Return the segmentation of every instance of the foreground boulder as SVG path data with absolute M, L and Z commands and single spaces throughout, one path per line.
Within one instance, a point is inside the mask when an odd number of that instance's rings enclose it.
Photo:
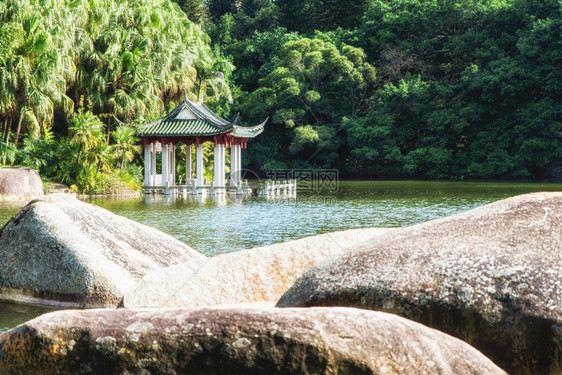
M 366 242 L 356 247 L 356 252 L 349 252 L 308 272 L 280 299 L 278 306 L 350 306 L 387 311 L 415 320 L 458 337 L 474 346 L 512 374 L 562 374 L 562 193 L 539 193 L 519 196 L 490 204 L 464 213 L 399 230 Z
M 130 287 L 147 272 L 185 261 L 196 269 L 206 258 L 181 242 L 157 230 L 117 215 L 99 207 L 85 203 L 69 195 L 48 195 L 41 199 L 32 201 L 4 226 L 0 232 L 0 297 L 18 300 L 47 300 L 85 306 L 115 306 Z
M 43 196 L 43 187 L 41 178 L 36 170 L 25 167 L 20 167 L 16 168 L 0 168 L 0 196 L 9 197 L 32 197 Z
M 131 373 L 136 374 L 245 374 L 425 374 L 505 374 L 498 367 L 476 350 L 463 342 L 438 331 L 390 314 L 349 308 L 267 309 L 233 307 L 216 309 L 110 310 L 64 311 L 47 314 L 0 335 L 0 374 L 78 374 L 82 373 L 115 374 Z
M 276 302 L 283 293 L 306 271 L 322 260 L 343 252 L 345 248 L 359 243 L 373 237 L 392 230 L 393 229 L 375 228 L 371 229 L 355 229 L 318 235 L 284 243 L 224 254 L 211 258 L 193 275 L 191 263 L 181 264 L 158 270 L 148 274 L 124 296 L 124 307 L 192 307 L 259 302 Z

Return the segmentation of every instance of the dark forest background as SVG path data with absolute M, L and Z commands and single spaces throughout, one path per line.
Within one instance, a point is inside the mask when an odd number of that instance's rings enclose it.
M 0 5 L 0 118 L 3 126 L 1 155 L 3 164 L 34 164 L 43 174 L 61 180 L 94 183 L 99 174 L 126 174 L 140 176 L 140 166 L 134 163 L 134 133 L 127 130 L 160 117 L 181 100 L 185 89 L 191 99 L 204 99 L 208 106 L 227 119 L 240 114 L 243 124 L 254 125 L 269 117 L 264 134 L 249 144 L 244 161 L 247 167 L 263 174 L 269 169 L 306 168 L 338 168 L 343 178 L 542 178 L 562 162 L 562 3 L 557 0 L 234 0 L 73 0 L 9 0 Z M 113 157 L 99 157 L 108 149 Z M 48 160 L 61 159 L 54 167 Z

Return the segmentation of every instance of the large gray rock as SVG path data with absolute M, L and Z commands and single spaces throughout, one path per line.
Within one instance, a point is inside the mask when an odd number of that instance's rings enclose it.
M 216 305 L 261 302 L 276 302 L 283 293 L 306 271 L 322 260 L 343 252 L 345 248 L 359 243 L 380 234 L 388 232 L 393 229 L 373 228 L 371 229 L 356 229 L 318 235 L 284 243 L 229 253 L 210 258 L 197 272 L 193 274 L 192 263 L 181 264 L 157 270 L 148 274 L 126 293 L 124 300 L 124 307 L 195 307 Z
M 0 168 L 0 196 L 9 197 L 34 197 L 43 196 L 43 188 L 42 181 L 37 171 L 33 169 L 25 167 L 19 167 L 17 168 Z
M 350 306 L 392 312 L 441 330 L 470 343 L 512 374 L 562 374 L 562 193 L 536 193 L 503 200 L 464 213 L 406 228 L 375 238 L 356 247 L 356 251 L 346 253 L 309 271 L 280 299 L 278 306 Z
M 181 262 L 196 269 L 205 260 L 204 256 L 172 237 L 155 229 L 114 214 L 102 208 L 85 203 L 69 195 L 49 195 L 40 199 L 32 201 L 4 226 L 0 232 L 0 297 L 18 300 L 48 301 L 85 306 L 116 306 L 126 291 L 147 272 Z
M 107 374 L 227 374 L 231 375 L 347 374 L 506 374 L 468 344 L 440 332 L 391 314 L 347 308 L 271 309 L 239 308 L 212 309 L 110 310 L 65 311 L 47 314 L 0 335 L 0 374 L 77 374 L 84 373 Z

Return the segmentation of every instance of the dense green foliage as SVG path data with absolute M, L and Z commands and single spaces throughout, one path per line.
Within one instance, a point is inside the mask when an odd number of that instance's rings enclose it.
M 249 144 L 255 166 L 284 168 L 293 167 L 339 168 L 342 174 L 349 177 L 502 178 L 541 177 L 547 167 L 562 161 L 562 72 L 561 3 L 556 0 L 477 0 L 471 1 L 443 0 L 371 0 L 359 24 L 345 25 L 333 20 L 320 26 L 311 13 L 330 9 L 330 15 L 338 14 L 337 6 L 328 1 L 303 1 L 279 0 L 282 15 L 295 14 L 291 22 L 282 18 L 281 25 L 296 30 L 297 34 L 286 34 L 283 29 L 268 30 L 248 36 L 241 40 L 233 38 L 224 47 L 240 69 L 234 72 L 234 81 L 242 91 L 238 96 L 236 109 L 253 121 L 268 115 L 273 121 L 258 144 Z M 338 54 L 347 57 L 351 64 L 349 73 L 337 65 Z M 299 20 L 298 11 L 290 12 L 291 6 L 309 12 Z M 322 51 L 322 47 L 302 48 L 310 45 L 335 47 L 330 52 Z M 362 7 L 361 2 L 344 5 Z
M 135 140 L 134 133 L 115 126 L 121 121 L 139 123 L 159 117 L 165 109 L 164 103 L 180 99 L 185 90 L 195 99 L 194 92 L 209 87 L 219 89 L 220 78 L 215 73 L 216 59 L 206 34 L 186 17 L 177 4 L 167 0 L 72 0 L 7 0 L 0 5 L 0 118 L 3 123 L 3 158 L 6 164 L 18 163 L 30 164 L 25 150 L 18 151 L 22 143 L 21 136 L 25 134 L 24 146 L 46 149 L 56 157 L 59 163 L 45 162 L 41 169 L 43 176 L 67 183 L 75 183 L 80 190 L 96 191 L 104 188 L 103 177 L 120 174 L 133 174 L 128 180 L 139 182 L 140 174 L 137 167 L 129 164 L 135 150 L 114 145 Z
M 338 27 L 346 29 L 352 29 L 361 25 L 363 15 L 368 10 L 370 0 L 350 0 L 346 1 L 330 0 L 280 0 L 278 3 L 282 15 L 283 25 L 289 29 L 305 33 L 313 33 L 315 30 L 324 31 L 332 30 Z
M 270 112 L 272 121 L 271 127 L 282 128 L 285 139 L 279 140 L 276 148 L 281 155 L 289 155 L 295 160 L 306 160 L 312 164 L 328 168 L 332 165 L 342 163 L 338 159 L 344 144 L 343 139 L 339 136 L 341 116 L 344 115 L 355 118 L 365 104 L 369 90 L 375 84 L 375 69 L 367 63 L 362 50 L 343 44 L 338 48 L 332 42 L 317 38 L 301 38 L 285 43 L 278 53 L 277 59 L 266 76 L 260 80 L 260 86 L 245 98 L 241 103 L 241 112 L 255 115 L 256 119 L 265 112 Z M 271 158 L 271 154 L 264 151 L 260 164 L 267 168 L 276 166 L 263 157 Z
M 560 134 L 562 127 L 561 15 L 560 2 L 508 1 L 478 2 L 380 1 L 373 4 L 359 33 L 365 49 L 379 68 L 379 76 L 385 83 L 374 96 L 375 104 L 365 118 L 347 122 L 352 162 L 369 174 L 405 175 L 431 177 L 519 177 L 540 176 L 546 166 L 562 157 Z
M 204 4 L 202 0 L 172 0 L 179 5 L 182 10 L 187 16 L 189 20 L 195 23 L 200 24 L 206 20 L 207 16 L 206 9 Z
M 192 99 L 203 99 L 221 115 L 232 118 L 239 112 L 243 121 L 252 125 L 269 117 L 264 134 L 250 143 L 244 160 L 247 166 L 264 174 L 269 168 L 337 168 L 346 177 L 487 178 L 541 177 L 548 166 L 562 162 L 562 2 L 555 0 L 355 0 L 347 2 L 324 0 L 7 0 L 0 3 L 0 117 L 2 132 L 0 159 L 4 165 L 22 164 L 37 167 L 45 177 L 75 185 L 82 190 L 97 191 L 107 189 L 107 179 L 124 179 L 133 185 L 141 180 L 134 134 L 130 124 L 141 124 L 160 116 L 177 102 L 185 90 Z

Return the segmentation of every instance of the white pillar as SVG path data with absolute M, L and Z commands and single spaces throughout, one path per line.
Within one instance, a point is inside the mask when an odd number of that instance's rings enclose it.
M 150 143 L 144 147 L 144 185 L 147 186 L 152 186 L 151 183 L 151 177 L 152 165 L 151 167 L 152 159 L 152 153 L 153 145 L 154 144 Z
M 230 185 L 235 186 L 236 186 L 236 145 L 232 145 L 231 147 L 230 145 Z
M 230 161 L 230 179 L 229 183 L 231 186 L 235 186 L 234 178 L 235 168 L 235 157 L 234 146 L 231 146 L 230 151 L 231 156 Z
M 214 185 L 215 187 L 220 186 L 220 166 L 219 168 L 220 162 L 220 146 L 218 143 L 214 148 Z
M 162 185 L 167 188 L 169 181 L 169 156 L 168 145 L 169 144 L 166 143 L 162 144 Z M 165 190 L 165 194 L 169 194 L 166 188 Z
M 224 175 L 225 173 L 225 144 L 216 144 L 214 152 L 214 178 L 215 184 L 214 182 L 215 187 L 224 187 L 225 185 L 224 181 L 225 181 Z
M 170 160 L 170 185 L 175 185 L 176 183 L 176 178 L 175 180 L 176 174 L 176 168 L 175 149 L 175 145 L 171 143 L 169 144 Z
M 172 155 L 173 157 L 173 179 L 175 185 L 176 183 L 177 168 L 176 151 L 176 147 L 174 144 L 173 149 Z
M 226 151 L 226 147 L 225 145 L 221 145 L 221 186 L 226 186 L 225 179 L 225 168 L 226 154 L 225 156 Z
M 204 146 L 200 145 L 196 148 L 196 183 L 197 186 L 203 186 L 203 176 L 204 172 L 203 167 L 203 147 Z
M 238 155 L 237 156 L 237 168 L 238 174 L 237 176 L 239 184 L 243 183 L 242 182 L 242 162 L 241 164 L 242 159 L 241 150 L 242 150 L 241 146 L 238 146 L 237 151 Z
M 231 184 L 237 186 L 240 184 L 241 176 L 241 145 L 233 145 L 231 148 Z
M 160 143 L 153 143 L 151 157 L 151 177 L 150 186 L 156 186 L 156 176 L 157 172 L 156 167 L 157 145 Z
M 189 184 L 192 176 L 191 165 L 191 161 L 192 145 L 186 145 L 186 157 L 185 161 L 186 173 L 186 184 Z

